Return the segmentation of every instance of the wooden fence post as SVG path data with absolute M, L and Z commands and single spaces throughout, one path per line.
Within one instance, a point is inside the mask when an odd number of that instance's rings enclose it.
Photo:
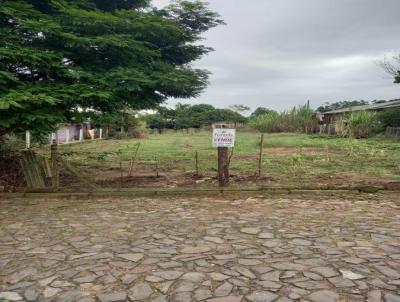
M 54 190 L 58 190 L 59 186 L 59 162 L 58 155 L 59 157 L 58 150 L 58 146 L 57 141 L 54 141 L 51 146 L 51 153 L 52 173 L 52 186 Z
M 196 151 L 195 154 L 195 164 L 196 176 L 199 176 L 199 172 L 198 161 L 198 151 Z
M 159 177 L 159 173 L 158 162 L 157 156 L 155 156 L 155 168 L 156 172 L 155 170 L 156 174 L 157 179 Z
M 26 149 L 30 149 L 31 145 L 31 135 L 30 131 L 26 131 Z
M 221 187 L 229 184 L 229 175 L 228 154 L 228 148 L 226 147 L 218 147 L 218 176 L 219 184 Z
M 262 171 L 262 167 L 263 151 L 264 137 L 264 133 L 262 133 L 260 139 L 260 149 L 259 153 L 258 170 L 258 176 L 261 177 Z

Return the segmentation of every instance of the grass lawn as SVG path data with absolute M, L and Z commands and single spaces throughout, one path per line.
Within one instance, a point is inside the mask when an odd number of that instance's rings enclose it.
M 358 140 L 321 135 L 309 135 L 294 133 L 265 134 L 263 164 L 262 162 L 264 180 L 258 180 L 258 183 L 273 185 L 297 184 L 303 186 L 308 184 L 335 185 L 378 183 L 400 180 L 400 139 L 381 137 Z M 140 144 L 133 175 L 153 174 L 156 162 L 161 175 L 168 175 L 169 178 L 180 177 L 189 171 L 195 170 L 195 152 L 198 152 L 200 174 L 207 176 L 216 176 L 216 150 L 211 145 L 211 133 L 206 131 L 198 132 L 192 131 L 188 133 L 182 132 L 149 135 L 144 139 L 114 140 L 105 140 L 60 146 L 63 157 L 96 179 L 107 179 L 126 176 L 129 169 L 129 164 L 138 144 Z M 238 132 L 231 164 L 231 174 L 239 178 L 253 175 L 257 172 L 260 134 L 252 132 Z

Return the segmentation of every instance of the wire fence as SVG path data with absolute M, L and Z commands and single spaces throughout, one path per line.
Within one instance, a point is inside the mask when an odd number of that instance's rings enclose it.
M 217 178 L 218 163 L 216 149 L 200 149 L 180 150 L 171 143 L 171 147 L 163 147 L 156 150 L 147 147 L 141 141 L 126 144 L 120 143 L 118 147 L 102 148 L 96 148 L 96 141 L 92 144 L 68 145 L 59 146 L 58 155 L 58 161 L 60 165 L 60 186 L 67 189 L 104 188 L 160 187 L 171 187 L 208 185 L 217 186 Z M 230 149 L 229 154 L 231 159 L 230 166 L 232 182 L 237 183 L 249 178 L 256 179 L 263 179 L 259 174 L 259 158 L 257 153 L 245 155 L 241 154 L 235 154 L 235 149 Z M 52 161 L 49 147 L 36 150 L 37 154 L 48 162 Z
M 217 174 L 218 162 L 216 149 L 211 147 L 210 132 L 187 131 L 162 134 L 153 134 L 144 139 L 112 140 L 101 140 L 58 146 L 56 161 L 49 146 L 34 149 L 47 186 L 53 186 L 52 171 L 53 161 L 59 164 L 59 190 L 85 191 L 149 187 L 155 188 L 188 187 L 218 187 Z M 400 155 L 397 141 L 360 141 L 335 138 L 301 136 L 298 142 L 291 141 L 300 137 L 296 134 L 285 134 L 272 137 L 267 135 L 263 144 L 260 143 L 260 135 L 255 133 L 239 133 L 235 147 L 230 150 L 230 185 L 243 187 L 262 186 L 276 187 L 290 185 L 301 187 L 315 186 L 328 187 L 351 186 L 370 183 L 381 184 L 400 179 Z M 30 184 L 24 183 L 24 173 L 20 169 L 22 151 L 11 156 L 12 160 L 5 158 L 0 169 L 3 173 L 0 177 L 0 190 L 25 190 Z

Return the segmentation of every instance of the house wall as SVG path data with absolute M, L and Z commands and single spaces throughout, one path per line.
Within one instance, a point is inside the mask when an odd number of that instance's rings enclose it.
M 333 124 L 337 122 L 338 121 L 342 120 L 344 116 L 344 113 L 338 113 L 336 114 L 330 114 L 324 115 L 323 120 L 323 124 Z
M 54 133 L 49 136 L 49 142 L 52 143 L 54 139 L 58 138 L 57 139 L 57 142 L 61 144 L 70 142 L 75 141 L 79 141 L 80 129 L 82 129 L 83 133 L 83 138 L 87 138 L 88 136 L 87 134 L 90 129 L 90 125 L 86 123 L 81 123 L 83 124 L 68 124 L 64 125 L 60 128 Z

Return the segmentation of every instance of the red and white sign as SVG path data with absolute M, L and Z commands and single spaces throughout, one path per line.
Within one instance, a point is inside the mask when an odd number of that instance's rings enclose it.
M 224 129 L 217 128 L 213 129 L 212 143 L 213 147 L 234 147 L 236 130 L 234 129 Z

